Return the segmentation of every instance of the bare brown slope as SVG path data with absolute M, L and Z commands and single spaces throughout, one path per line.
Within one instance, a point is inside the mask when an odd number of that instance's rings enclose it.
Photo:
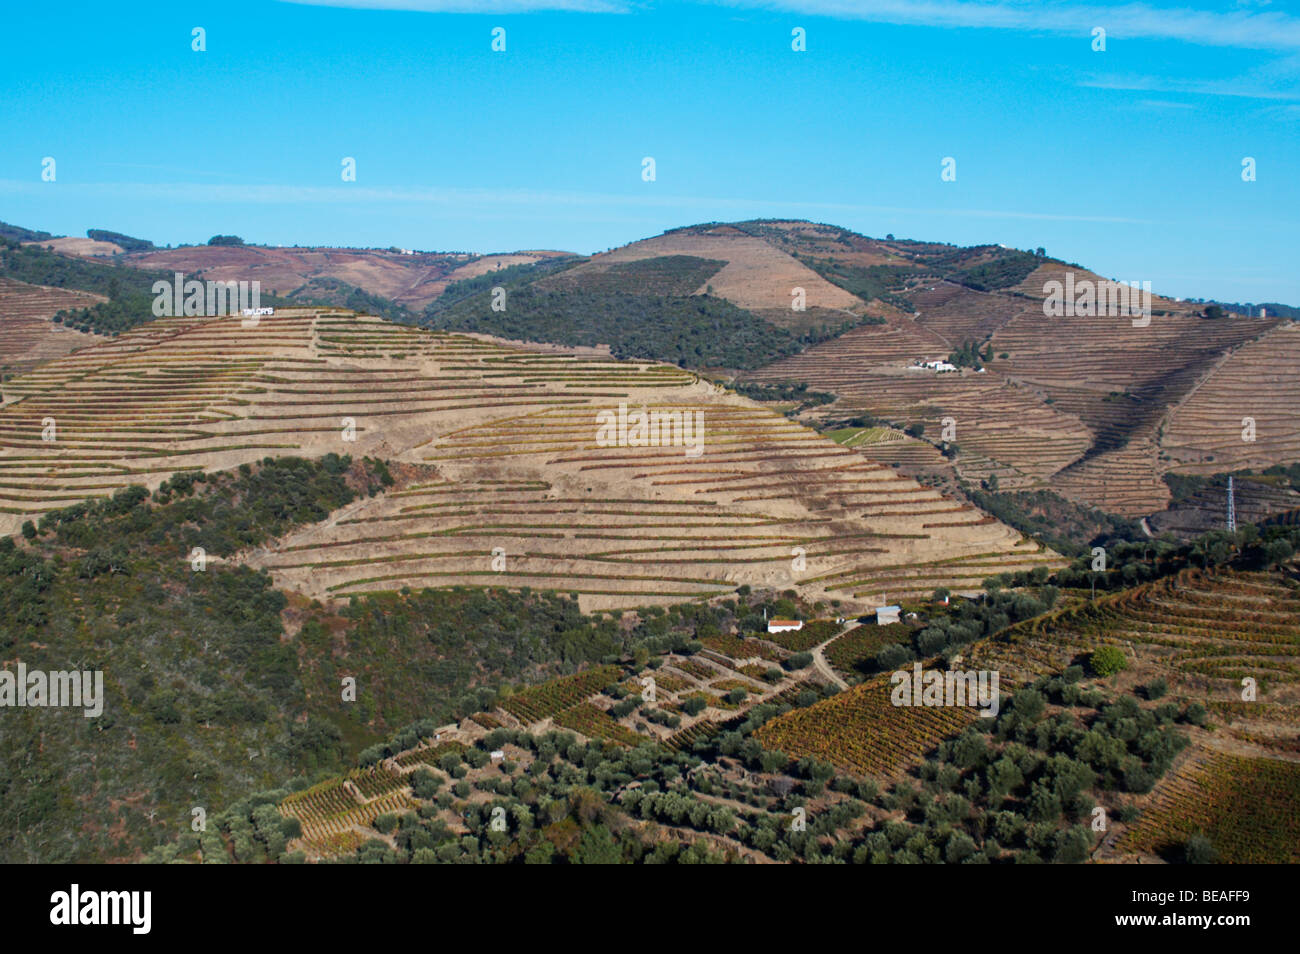
M 60 237 L 41 240 L 23 242 L 24 245 L 35 245 L 51 249 L 66 255 L 88 258 L 110 257 L 122 253 L 123 249 L 115 243 L 100 241 L 84 237 Z
M 208 280 L 259 280 L 263 290 L 287 296 L 315 279 L 336 279 L 396 302 L 418 312 L 441 294 L 450 282 L 481 275 L 493 269 L 534 262 L 567 253 L 541 251 L 479 256 L 445 253 L 405 253 L 379 249 L 281 248 L 249 246 L 189 246 L 128 255 L 124 261 L 134 267 L 200 274 Z
M 839 313 L 842 319 L 852 319 L 868 312 L 866 302 L 830 282 L 770 242 L 728 226 L 708 227 L 700 226 L 670 232 L 630 244 L 596 256 L 568 273 L 572 279 L 607 270 L 611 265 L 647 259 L 682 255 L 722 261 L 727 263 L 694 293 L 703 294 L 706 290 L 781 327 L 803 330 L 808 323 L 807 315 L 811 313 L 824 322 L 826 312 Z M 806 312 L 795 311 L 792 307 L 795 289 L 803 289 Z

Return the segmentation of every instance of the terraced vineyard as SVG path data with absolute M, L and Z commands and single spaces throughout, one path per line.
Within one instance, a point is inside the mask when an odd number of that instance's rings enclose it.
M 623 745 L 634 746 L 644 741 L 644 737 L 622 725 L 604 710 L 588 702 L 582 702 L 563 711 L 556 716 L 554 722 L 556 726 L 573 730 L 590 739 L 602 739 Z
M 1076 501 L 1128 516 L 1162 510 L 1169 496 L 1160 474 L 1171 469 L 1206 473 L 1300 459 L 1295 427 L 1286 426 L 1300 410 L 1300 397 L 1292 376 L 1300 335 L 1278 319 L 1237 316 L 1216 321 L 1200 318 L 1198 306 L 1154 297 L 1150 325 L 1134 327 L 1130 317 L 1045 318 L 1042 309 L 1045 284 L 1073 271 L 1078 281 L 1100 279 L 1083 270 L 1052 262 L 1036 269 L 1015 287 L 986 292 L 922 273 L 909 277 L 901 292 L 916 310 L 911 316 L 889 314 L 887 325 L 860 327 L 747 375 L 748 380 L 771 384 L 803 381 L 813 390 L 834 392 L 839 400 L 811 412 L 829 419 L 862 412 L 902 424 L 924 425 L 926 441 L 937 442 L 946 418 L 956 426 L 957 471 L 969 481 L 996 478 L 1002 490 L 1048 487 Z M 916 359 L 940 359 L 965 342 L 984 343 L 987 368 L 937 374 L 909 367 Z M 1251 443 L 1240 438 L 1245 415 L 1256 419 L 1257 438 Z M 917 455 L 906 462 L 935 469 L 946 464 Z M 873 459 L 888 460 L 888 449 L 870 449 Z
M 995 473 L 1005 489 L 1036 485 L 1086 452 L 1092 436 L 1079 419 L 1044 403 L 1034 391 L 1015 386 L 998 373 L 970 371 L 939 373 L 909 367 L 918 358 L 931 360 L 947 356 L 949 345 L 907 336 L 894 327 L 867 327 L 854 330 L 796 356 L 775 363 L 749 376 L 758 382 L 808 381 L 811 387 L 836 393 L 839 401 L 819 411 L 831 417 L 860 411 L 907 425 L 923 424 L 928 440 L 940 440 L 948 418 L 955 425 L 955 443 L 961 448 L 960 469 L 969 479 L 983 479 Z M 863 449 L 873 459 L 888 460 L 891 448 L 872 444 Z M 943 464 L 933 446 L 929 457 L 920 457 L 918 463 Z
M 1294 372 L 1300 359 L 1300 325 L 1290 323 L 1236 349 L 1206 381 L 1189 395 L 1170 416 L 1163 435 L 1162 447 L 1178 464 L 1175 469 L 1181 472 L 1214 473 L 1300 460 L 1300 431 L 1295 414 L 1300 407 L 1300 381 Z M 1253 434 L 1248 434 L 1244 418 L 1253 421 Z
M 1012 317 L 1037 314 L 1042 316 L 1038 298 L 1015 298 L 1004 293 L 976 290 L 949 280 L 923 281 L 908 288 L 907 295 L 919 313 L 915 324 L 952 344 L 968 341 L 979 341 L 996 331 Z
M 880 594 L 878 606 L 900 599 L 927 597 L 942 586 L 968 592 L 979 590 L 983 580 L 1002 572 L 1001 568 L 1011 561 L 1024 570 L 1039 566 L 1052 567 L 1059 565 L 1059 557 L 1040 545 L 1022 540 L 1014 547 L 1014 557 L 993 551 L 965 556 L 897 563 L 854 566 L 804 581 L 822 586 L 828 593 L 861 599 Z
M 1016 570 L 1053 558 L 1029 552 L 1014 531 L 790 421 L 673 367 L 549 349 L 531 351 L 476 337 L 423 331 L 341 311 L 286 309 L 247 326 L 239 318 L 165 318 L 52 362 L 8 383 L 0 419 L 0 528 L 12 532 L 24 520 L 76 500 L 107 495 L 133 482 L 153 486 L 178 470 L 231 467 L 269 455 L 344 452 L 404 463 L 414 476 L 393 493 L 368 499 L 247 559 L 272 571 L 278 583 L 322 598 L 411 586 L 496 585 L 579 593 L 586 608 L 610 608 L 712 596 L 745 584 L 785 588 L 834 574 L 836 595 L 854 598 L 841 579 L 931 587 L 971 588 L 991 570 Z M 601 414 L 617 415 L 662 414 L 664 437 L 641 447 L 626 426 L 616 441 L 601 435 Z
M 524 353 L 464 336 L 439 335 L 343 313 L 289 309 L 246 328 L 240 319 L 163 318 L 113 340 L 103 341 L 10 382 L 0 414 L 0 500 L 10 524 L 75 499 L 105 495 L 132 482 L 155 484 L 179 469 L 227 467 L 274 453 L 395 452 L 427 439 L 429 417 L 459 420 L 496 409 L 583 403 L 595 397 L 625 397 L 629 392 L 606 387 L 620 382 L 655 387 L 690 382 L 692 376 L 671 368 Z M 506 358 L 524 362 L 515 374 Z
M 741 687 L 749 691 L 748 700 L 723 707 L 716 694 L 706 694 L 717 705 L 691 716 L 681 714 L 682 726 L 677 732 L 650 726 L 635 715 L 617 716 L 607 709 L 612 701 L 602 692 L 621 682 L 631 691 L 641 691 L 643 684 L 622 665 L 600 665 L 504 695 L 495 712 L 481 712 L 437 731 L 428 738 L 373 765 L 336 776 L 283 798 L 277 807 L 280 815 L 298 820 L 303 832 L 290 845 L 314 860 L 349 852 L 374 834 L 373 825 L 378 815 L 416 810 L 419 805 L 407 776 L 424 770 L 445 781 L 449 779 L 442 759 L 449 755 L 457 759 L 492 729 L 514 722 L 537 734 L 551 728 L 572 730 L 578 737 L 628 747 L 656 741 L 669 749 L 685 749 L 720 729 L 719 719 L 739 717 L 746 708 L 770 698 L 785 701 L 808 686 L 796 672 L 769 686 L 737 677 L 730 667 L 739 661 L 719 654 L 719 663 L 702 662 L 699 656 L 665 655 L 662 667 L 653 670 L 657 697 L 654 706 L 669 712 L 681 712 L 680 702 L 709 686 L 720 693 Z
M 27 371 L 45 361 L 62 356 L 100 340 L 94 336 L 77 331 L 51 320 L 61 310 L 87 307 L 104 300 L 101 296 L 79 291 L 33 285 L 7 278 L 0 278 L 0 371 L 7 375 Z M 4 401 L 10 397 L 5 392 Z
M 365 831 L 379 814 L 412 810 L 417 806 L 410 798 L 410 790 L 401 776 L 381 769 L 351 771 L 346 777 L 334 778 L 288 796 L 277 807 L 282 816 L 296 818 L 302 826 L 301 844 L 313 859 L 355 846 L 365 837 L 374 837 Z
M 455 781 L 442 762 L 448 755 L 457 760 L 495 728 L 516 725 L 537 734 L 553 729 L 569 730 L 581 738 L 629 748 L 653 742 L 667 749 L 689 750 L 694 743 L 719 731 L 724 721 L 741 719 L 749 708 L 769 700 L 793 704 L 795 696 L 817 686 L 806 681 L 807 673 L 788 673 L 772 683 L 744 678 L 737 673 L 745 659 L 710 649 L 694 656 L 666 653 L 657 669 L 636 671 L 623 664 L 599 665 L 503 695 L 492 712 L 481 712 L 438 730 L 412 747 L 391 754 L 371 766 L 328 779 L 284 797 L 276 807 L 281 816 L 297 819 L 302 829 L 290 846 L 313 860 L 349 852 L 375 834 L 372 827 L 378 815 L 416 810 L 420 804 L 413 794 L 410 776 L 418 771 L 431 773 L 442 781 Z M 647 676 L 653 678 L 656 697 L 620 714 L 611 710 L 614 699 L 605 692 L 645 693 Z M 646 712 L 657 709 L 661 713 L 675 713 L 680 723 L 672 729 L 647 723 Z M 705 697 L 709 706 L 688 716 L 681 703 L 691 697 Z M 747 654 L 755 641 L 733 638 L 724 646 Z M 744 688 L 746 697 L 742 702 L 724 703 L 721 694 Z M 785 652 L 766 648 L 775 661 L 784 657 Z
M 768 722 L 754 734 L 766 747 L 776 749 L 796 758 L 818 758 L 853 774 L 895 779 L 945 739 L 958 734 L 978 717 L 976 709 L 963 707 L 902 707 L 892 705 L 890 675 L 884 674 L 804 709 L 795 709 Z
M 1192 569 L 1089 602 L 1085 601 L 1011 629 L 1005 637 L 976 644 L 967 665 L 1003 671 L 1003 680 L 1023 679 L 1062 669 L 1104 645 L 1119 646 L 1129 661 L 1133 681 L 1146 684 L 1165 679 L 1172 699 L 1203 706 L 1213 723 L 1219 746 L 1254 757 L 1264 766 L 1272 759 L 1295 760 L 1300 752 L 1300 587 L 1281 573 L 1213 572 Z
M 902 623 L 881 626 L 873 623 L 869 623 L 851 628 L 836 638 L 826 647 L 824 654 L 829 664 L 842 673 L 849 674 L 865 671 L 864 667 L 875 658 L 881 649 L 890 644 L 910 644 L 911 628 Z
M 1013 628 L 1000 638 L 973 643 L 959 668 L 999 672 L 1002 693 L 1041 675 L 1059 672 L 1104 644 L 1120 646 L 1143 683 L 1166 677 L 1174 698 L 1205 704 L 1225 736 L 1251 752 L 1293 759 L 1300 750 L 1300 729 L 1296 717 L 1300 695 L 1300 587 L 1281 574 L 1191 570 L 1092 601 L 1069 600 L 1062 609 Z M 811 707 L 788 712 L 757 731 L 764 744 L 794 755 L 823 758 L 851 772 L 881 776 L 898 775 L 944 738 L 955 734 L 976 715 L 971 709 L 893 707 L 887 674 L 881 674 Z M 888 643 L 907 639 L 907 631 L 866 625 L 846 632 L 828 646 L 825 653 L 831 664 L 849 674 Z M 1255 680 L 1257 700 L 1241 701 L 1244 678 Z
M 1300 863 L 1300 770 L 1296 762 L 1240 757 L 1209 751 L 1187 761 L 1179 771 L 1161 782 L 1138 823 L 1124 832 L 1117 844 L 1117 851 L 1172 855 L 1192 835 L 1203 834 L 1215 848 L 1218 861 L 1229 863 Z
M 1144 662 L 1166 671 L 1179 681 L 1225 699 L 1236 698 L 1242 678 L 1253 678 L 1261 688 L 1260 703 L 1284 703 L 1294 700 L 1300 676 L 1300 588 L 1282 575 L 1233 572 L 1210 573 L 1192 569 L 1054 615 L 1023 628 L 1025 637 L 1066 657 L 1108 643 L 1139 654 Z
M 501 707 L 525 724 L 533 724 L 558 715 L 562 712 L 584 702 L 618 678 L 620 671 L 614 665 L 593 668 L 571 676 L 562 677 L 521 691 L 502 701 Z

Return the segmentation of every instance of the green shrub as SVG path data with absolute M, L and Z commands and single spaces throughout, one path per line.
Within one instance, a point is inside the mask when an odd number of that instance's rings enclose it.
M 1104 678 L 1115 674 L 1127 668 L 1127 660 L 1122 650 L 1114 646 L 1102 646 L 1093 652 L 1089 660 L 1090 666 L 1095 674 Z

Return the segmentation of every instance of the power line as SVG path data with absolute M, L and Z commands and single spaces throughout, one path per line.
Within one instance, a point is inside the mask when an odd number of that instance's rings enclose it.
M 1232 476 L 1229 475 L 1227 489 L 1227 528 L 1228 532 L 1235 532 L 1237 528 L 1235 512 L 1234 481 Z

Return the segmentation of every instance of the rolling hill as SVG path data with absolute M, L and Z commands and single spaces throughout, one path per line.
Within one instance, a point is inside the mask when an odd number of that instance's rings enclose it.
M 799 419 L 816 427 L 861 416 L 915 431 L 908 445 L 863 449 L 864 455 L 915 474 L 1008 494 L 1049 491 L 1082 508 L 1136 518 L 1160 512 L 1171 502 L 1164 474 L 1212 473 L 1296 462 L 1300 454 L 1291 420 L 1300 401 L 1289 372 L 1300 349 L 1293 322 L 1275 315 L 1207 318 L 1204 306 L 1154 295 L 1150 324 L 1138 327 L 1126 317 L 1045 318 L 1042 305 L 1051 281 L 1102 281 L 1101 276 L 1037 252 L 865 237 L 834 225 L 767 220 L 690 226 L 586 258 L 542 251 L 490 256 L 407 254 L 401 250 L 281 249 L 226 244 L 155 250 L 116 256 L 114 262 L 156 275 L 178 270 L 209 279 L 259 279 L 266 291 L 322 306 L 367 311 L 435 328 L 580 348 L 607 349 L 614 357 L 664 361 L 724 379 L 761 384 L 797 383 L 837 399 L 802 411 Z M 943 360 L 965 349 L 977 359 L 954 373 L 917 370 L 917 360 Z
M 178 471 L 234 467 L 269 456 L 349 452 L 410 466 L 401 488 L 248 558 L 285 585 L 321 598 L 382 589 L 468 584 L 543 588 L 579 594 L 585 608 L 610 608 L 725 593 L 740 585 L 794 587 L 854 605 L 872 605 L 942 585 L 971 592 L 989 575 L 1053 563 L 1054 555 L 966 504 L 920 485 L 782 416 L 670 366 L 513 346 L 469 336 L 423 331 L 345 312 L 284 309 L 248 328 L 239 319 L 163 318 L 55 361 L 5 383 L 0 411 L 0 526 L 9 529 L 76 500 L 106 497 L 133 483 L 153 488 Z M 601 414 L 617 415 L 664 415 L 664 438 L 602 446 Z
M 288 297 L 317 299 L 340 287 L 357 288 L 417 312 L 442 293 L 450 283 L 474 278 L 498 269 L 565 257 L 561 252 L 523 252 L 480 256 L 462 253 L 431 253 L 386 249 L 287 248 L 244 245 L 232 246 L 204 245 L 131 253 L 123 257 L 123 265 L 153 270 L 178 271 L 216 281 L 260 281 L 264 290 Z
M 435 300 L 424 320 L 437 327 L 501 333 L 518 338 L 586 344 L 613 343 L 618 354 L 657 357 L 762 384 L 800 383 L 837 396 L 836 402 L 804 412 L 809 421 L 831 421 L 862 414 L 925 430 L 930 444 L 954 443 L 957 477 L 1008 491 L 1048 490 L 1084 506 L 1134 518 L 1163 510 L 1170 497 L 1162 475 L 1296 461 L 1295 430 L 1285 424 L 1298 409 L 1290 373 L 1296 336 L 1290 319 L 1229 314 L 1215 319 L 1204 306 L 1152 294 L 1149 324 L 1127 317 L 1046 317 L 1043 306 L 1052 282 L 1104 282 L 1104 277 L 1037 252 L 868 238 L 837 227 L 798 221 L 756 221 L 688 227 L 604 253 L 556 273 L 517 276 L 508 293 L 522 307 L 493 314 L 484 291 L 445 308 Z M 914 368 L 919 360 L 943 360 L 963 349 L 981 352 L 975 366 L 940 374 Z M 716 339 L 704 347 L 677 345 L 683 323 Z M 674 268 L 680 281 L 668 286 L 651 278 Z M 664 302 L 700 302 L 686 317 Z M 1243 441 L 1243 418 L 1254 419 L 1255 433 Z
M 111 719 L 89 730 L 77 714 L 32 709 L 4 722 L 0 782 L 11 860 L 316 860 L 1008 861 L 1175 858 L 1202 831 L 1229 860 L 1293 860 L 1291 828 L 1271 809 L 1240 831 L 1222 821 L 1234 799 L 1283 804 L 1295 788 L 1296 592 L 1289 527 L 1119 549 L 1093 600 L 1086 571 L 969 502 L 960 483 L 1067 498 L 1120 513 L 1148 514 L 1172 495 L 1187 514 L 1213 510 L 1223 466 L 1239 471 L 1243 522 L 1295 508 L 1287 413 L 1298 398 L 1285 371 L 1295 328 L 1279 318 L 1203 317 L 1199 306 L 1156 298 L 1148 328 L 1120 319 L 1044 319 L 1043 285 L 1075 268 L 1037 253 L 868 238 L 807 222 L 694 226 L 593 258 L 476 259 L 405 291 L 431 329 L 340 306 L 285 306 L 260 319 L 137 316 L 96 336 L 67 329 L 53 315 L 109 300 L 120 312 L 159 269 L 182 268 L 216 278 L 297 276 L 299 297 L 366 294 L 388 308 L 400 254 L 208 246 L 85 260 L 35 245 L 5 250 L 7 266 L 50 285 L 0 277 L 0 320 L 8 329 L 0 404 L 0 565 L 5 656 L 30 665 L 104 669 Z M 888 671 L 914 663 L 1000 671 L 1008 696 L 990 734 L 964 709 L 900 709 L 888 702 Z M 916 615 L 885 627 L 843 620 L 892 601 Z M 1127 655 L 1129 670 L 1109 679 L 1088 661 L 1107 645 Z M 176 839 L 197 803 L 213 811 L 209 831 Z M 796 809 L 809 810 L 810 836 L 777 824 Z M 1084 523 L 1046 502 L 1049 531 Z M 1118 821 L 1106 834 L 1085 825 L 1094 804 Z M 774 615 L 805 619 L 802 631 L 766 633 Z M 916 358 L 965 362 L 959 371 L 914 370 Z M 1233 701 L 1244 677 L 1260 683 L 1259 704 Z M 1242 416 L 1255 417 L 1254 441 L 1240 441 Z M 938 603 L 939 588 L 972 598 Z
M 987 603 L 924 607 L 924 622 L 844 628 L 826 619 L 809 624 L 810 633 L 708 636 L 713 615 L 669 612 L 650 643 L 657 656 L 623 657 L 498 697 L 493 705 L 441 727 L 425 719 L 364 752 L 351 770 L 254 794 L 231 805 L 217 817 L 219 836 L 185 836 L 155 852 L 154 860 L 451 862 L 534 863 L 582 860 L 591 825 L 610 829 L 612 857 L 640 858 L 647 838 L 671 852 L 705 850 L 732 862 L 974 863 L 1190 861 L 1196 838 L 1222 862 L 1295 862 L 1297 823 L 1287 808 L 1300 782 L 1296 727 L 1297 586 L 1288 571 L 1249 569 L 1256 557 L 1248 544 L 1202 566 L 1195 546 L 1167 553 L 1147 583 L 1117 589 L 1097 600 L 1051 587 L 1029 587 Z M 852 661 L 887 647 L 918 647 L 917 666 L 992 670 L 1001 674 L 1001 705 L 987 723 L 965 706 L 900 707 L 892 703 L 888 670 L 861 677 Z M 815 642 L 852 686 L 839 692 L 804 651 Z M 1119 646 L 1128 666 L 1114 675 L 1095 672 L 1094 651 Z M 1259 699 L 1237 699 L 1244 674 L 1259 680 Z M 937 657 L 929 635 L 945 627 L 954 641 Z M 983 620 L 995 630 L 984 639 L 969 624 Z M 994 620 L 1007 609 L 1020 621 L 1008 627 Z M 777 823 L 804 813 L 808 826 Z

